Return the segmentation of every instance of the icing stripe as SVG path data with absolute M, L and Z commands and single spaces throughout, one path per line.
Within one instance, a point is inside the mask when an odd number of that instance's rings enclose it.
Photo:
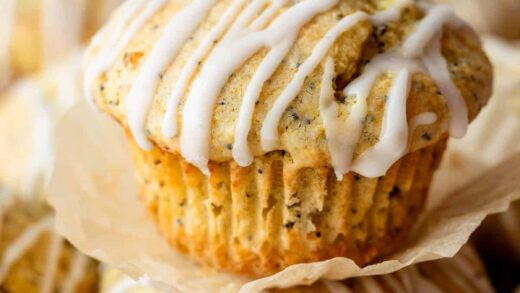
M 460 138 L 466 134 L 468 125 L 469 124 L 468 111 L 464 98 L 455 84 L 452 80 L 446 59 L 442 55 L 441 49 L 442 31 L 432 40 L 432 44 L 426 51 L 426 53 L 423 58 L 423 61 L 433 79 L 436 83 L 442 95 L 446 100 L 450 114 L 449 126 L 450 128 L 450 133 L 453 137 Z
M 294 77 L 278 98 L 272 108 L 269 112 L 264 122 L 261 132 L 261 140 L 262 146 L 265 151 L 273 151 L 278 145 L 278 124 L 283 114 L 289 105 L 298 94 L 302 87 L 306 77 L 312 72 L 325 56 L 331 47 L 340 35 L 350 29 L 361 21 L 368 19 L 368 15 L 362 12 L 356 12 L 344 18 L 333 27 L 318 43 L 313 50 L 311 55 L 299 68 Z
M 153 98 L 157 86 L 161 79 L 161 75 L 171 63 L 202 21 L 207 16 L 216 0 L 198 0 L 193 2 L 173 17 L 165 27 L 161 36 L 158 40 L 139 71 L 136 81 L 132 87 L 126 100 L 126 108 L 129 127 L 133 134 L 139 146 L 144 149 L 151 149 L 152 145 L 148 141 L 144 127 L 147 113 Z
M 208 160 L 211 117 L 215 101 L 230 75 L 261 48 L 267 46 L 273 48 L 300 31 L 301 27 L 318 14 L 327 10 L 336 4 L 338 0 L 306 0 L 296 4 L 278 16 L 267 29 L 257 32 L 249 30 L 243 26 L 256 4 L 261 3 L 260 1 L 254 1 L 239 18 L 222 41 L 217 45 L 203 65 L 198 75 L 191 86 L 191 90 L 187 97 L 183 115 L 183 123 L 180 141 L 182 154 L 186 160 L 196 166 L 206 174 L 210 174 L 207 166 Z
M 94 81 L 114 63 L 121 52 L 144 25 L 146 21 L 158 11 L 166 2 L 166 0 L 129 0 L 128 6 L 125 6 L 125 11 L 121 11 L 119 20 L 114 27 L 114 31 L 110 32 L 111 36 L 103 50 L 95 58 L 85 72 L 85 81 L 84 88 L 87 99 L 92 102 L 94 99 Z
M 337 120 L 334 125 L 332 125 L 325 131 L 333 134 L 327 137 L 328 144 L 335 146 L 328 150 L 339 158 L 334 166 L 338 179 L 342 179 L 342 175 L 354 170 L 364 176 L 381 176 L 387 171 L 379 160 L 374 166 L 368 166 L 373 163 L 372 160 L 365 160 L 362 155 L 357 162 L 353 163 L 353 158 L 355 149 L 360 138 L 363 127 L 363 122 L 367 114 L 367 100 L 374 83 L 378 77 L 386 72 L 394 72 L 402 68 L 410 72 L 420 72 L 424 70 L 418 63 L 403 58 L 399 56 L 391 50 L 390 52 L 377 56 L 366 66 L 362 75 L 350 83 L 343 91 L 345 97 L 354 96 L 356 100 L 350 111 L 350 114 L 347 119 L 338 118 L 337 114 L 330 117 Z M 387 115 L 392 113 L 385 110 L 385 115 L 382 120 L 387 121 L 388 129 L 393 129 L 399 121 L 400 117 L 392 114 L 393 119 L 388 119 Z M 400 121 L 400 130 L 407 132 L 407 127 L 403 121 Z M 394 163 L 397 156 L 393 156 L 384 164 L 386 165 Z M 391 87 L 396 91 L 401 90 L 401 87 Z M 408 85 L 410 77 L 406 77 L 407 82 L 402 84 Z M 408 138 L 403 136 L 406 141 L 397 143 L 406 143 Z M 406 103 L 404 106 L 404 113 L 406 113 Z M 381 138 L 383 138 L 384 131 L 382 131 Z M 383 174 L 377 175 L 384 170 Z M 379 149 L 383 146 L 379 144 Z M 388 139 L 392 139 L 391 135 Z
M 320 112 L 323 122 L 329 151 L 331 156 L 332 165 L 336 173 L 337 180 L 342 180 L 345 170 L 342 166 L 343 162 L 348 162 L 349 158 L 345 157 L 346 153 L 348 155 L 345 151 L 349 145 L 345 145 L 343 140 L 339 139 L 347 134 L 347 129 L 343 121 L 338 115 L 338 106 L 335 100 L 334 92 L 335 66 L 334 61 L 332 57 L 328 57 L 325 63 L 323 77 L 321 82 L 320 103 L 319 101 Z
M 450 119 L 450 131 L 451 135 L 457 138 L 463 137 L 467 130 L 468 122 L 468 110 L 464 99 L 451 78 L 446 59 L 443 57 L 441 45 L 442 37 L 442 28 L 447 23 L 458 25 L 458 21 L 456 17 L 450 9 L 444 6 L 435 6 L 429 10 L 427 15 L 419 23 L 415 31 L 408 37 L 403 45 L 402 50 L 405 57 L 412 58 L 418 58 L 422 56 L 422 60 L 427 68 L 429 73 L 436 83 L 444 98 L 446 99 L 451 116 Z
M 168 101 L 164 120 L 162 126 L 162 132 L 165 137 L 171 138 L 177 135 L 177 119 L 178 105 L 182 96 L 185 92 L 188 86 L 188 83 L 199 66 L 200 62 L 205 58 L 214 45 L 223 35 L 247 0 L 236 0 L 224 14 L 214 28 L 209 32 L 193 54 L 185 64 L 177 81 L 174 86 Z
M 411 122 L 410 125 L 410 130 L 411 128 L 410 134 L 413 134 L 417 127 L 424 125 L 429 125 L 435 123 L 438 119 L 437 115 L 435 113 L 431 112 L 425 112 L 414 117 Z
M 383 123 L 380 137 L 377 143 L 358 158 L 353 167 L 356 172 L 368 177 L 376 177 L 386 173 L 389 168 L 406 153 L 409 132 L 408 129 L 406 108 L 408 95 L 410 90 L 411 80 L 410 72 L 406 69 L 402 69 L 398 74 L 394 81 L 388 97 L 388 99 L 383 118 Z
M 371 16 L 372 25 L 377 26 L 382 25 L 386 23 L 398 21 L 400 19 L 402 10 L 406 7 L 413 4 L 415 0 L 396 0 L 394 4 L 387 9 L 383 11 L 377 13 Z

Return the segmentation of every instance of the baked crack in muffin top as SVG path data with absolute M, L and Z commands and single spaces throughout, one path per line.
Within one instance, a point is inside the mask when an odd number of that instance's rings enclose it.
M 409 0 L 383 1 L 335 0 L 271 1 L 261 0 L 197 1 L 131 0 L 121 7 L 112 20 L 96 37 L 86 55 L 85 91 L 87 96 L 129 129 L 142 149 L 150 149 L 153 143 L 162 149 L 180 154 L 190 163 L 209 175 L 208 161 L 236 161 L 239 166 L 249 166 L 254 158 L 272 151 L 283 151 L 290 157 L 294 168 L 332 166 L 338 179 L 352 171 L 367 177 L 383 176 L 391 165 L 408 153 L 434 144 L 449 134 L 456 137 L 464 136 L 468 124 L 487 102 L 491 92 L 492 69 L 474 32 L 447 8 Z

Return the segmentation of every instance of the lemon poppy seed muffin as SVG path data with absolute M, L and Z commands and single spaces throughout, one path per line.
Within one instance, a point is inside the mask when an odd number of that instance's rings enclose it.
M 2 193 L 2 207 L 0 235 L 0 292 L 95 292 L 97 288 L 97 263 L 79 252 L 71 245 L 54 231 L 52 213 L 50 209 L 41 201 L 28 199 L 8 198 Z
M 292 264 L 345 256 L 365 265 L 395 250 L 404 240 L 424 205 L 432 175 L 439 164 L 449 136 L 463 137 L 469 122 L 475 118 L 490 96 L 492 71 L 477 36 L 447 8 L 408 1 L 307 0 L 301 1 L 265 0 L 243 1 L 137 1 L 126 2 L 93 41 L 85 57 L 85 95 L 122 124 L 128 134 L 141 188 L 142 199 L 169 243 L 204 264 L 234 272 L 259 276 L 279 271 Z
M 277 293 L 372 293 L 376 292 L 387 293 L 437 292 L 452 293 L 475 292 L 483 293 L 488 292 L 494 292 L 481 261 L 471 246 L 467 245 L 453 258 L 428 262 L 408 267 L 395 273 L 380 276 L 355 278 L 344 281 L 329 281 L 323 280 L 311 285 L 284 289 L 271 289 L 264 292 Z M 137 281 L 133 280 L 117 270 L 106 268 L 102 274 L 101 293 L 115 292 L 128 293 L 158 293 L 163 291 L 152 288 L 145 280 Z
M 82 0 L 78 1 L 58 0 L 1 0 L 0 5 L 1 9 L 0 14 L 3 21 L 0 30 L 0 81 L 0 90 L 4 89 L 13 80 L 23 75 L 36 72 L 46 66 L 62 59 L 75 50 L 79 49 L 103 23 L 107 19 L 109 13 L 123 0 Z

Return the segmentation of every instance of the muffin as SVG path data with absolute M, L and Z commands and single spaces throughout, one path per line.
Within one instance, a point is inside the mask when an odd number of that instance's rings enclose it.
M 82 94 L 81 87 L 81 59 L 78 51 L 67 58 L 39 73 L 21 79 L 0 95 L 0 185 L 10 189 L 15 193 L 30 196 L 35 191 L 41 191 L 52 173 L 54 156 L 54 129 L 55 125 L 62 115 L 75 103 L 80 100 Z
M 6 87 L 11 81 L 20 76 L 37 71 L 45 66 L 63 58 L 86 42 L 106 19 L 109 12 L 123 0 L 84 0 L 78 1 L 56 0 L 10 0 L 1 2 L 2 27 L 0 27 L 0 90 Z
M 2 205 L 0 237 L 0 292 L 95 292 L 97 288 L 97 264 L 86 256 L 75 250 L 69 243 L 54 232 L 52 212 L 44 203 L 36 200 L 22 199 L 6 199 L 6 195 L 2 195 Z
M 312 285 L 286 289 L 275 289 L 265 292 L 278 293 L 337 293 L 341 292 L 364 293 L 372 293 L 376 292 L 389 293 L 435 292 L 455 293 L 472 292 L 495 292 L 488 279 L 486 272 L 480 261 L 478 256 L 470 246 L 466 246 L 454 258 L 424 263 L 409 267 L 395 273 L 381 276 L 356 278 L 345 281 L 321 281 Z M 158 293 L 162 291 L 153 288 L 142 281 L 134 281 L 115 269 L 107 269 L 103 272 L 101 284 L 101 293 L 115 292 L 126 293 Z
M 365 265 L 390 253 L 402 245 L 424 205 L 432 175 L 439 164 L 449 136 L 461 137 L 487 101 L 491 91 L 492 69 L 475 33 L 445 7 L 426 5 L 404 0 L 396 1 L 327 0 L 321 1 L 168 1 L 126 2 L 92 42 L 85 56 L 85 96 L 122 125 L 128 135 L 141 188 L 141 197 L 164 236 L 174 248 L 189 255 L 202 264 L 241 274 L 261 276 L 280 271 L 289 265 L 347 256 L 360 265 Z

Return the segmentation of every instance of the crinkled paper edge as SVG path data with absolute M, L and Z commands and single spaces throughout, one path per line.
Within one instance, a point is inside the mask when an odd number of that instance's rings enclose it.
M 397 253 L 380 263 L 361 268 L 347 258 L 337 258 L 321 262 L 295 265 L 270 277 L 254 280 L 201 268 L 186 257 L 169 248 L 147 216 L 139 200 L 128 148 L 122 130 L 113 120 L 94 110 L 82 102 L 71 109 L 58 126 L 56 144 L 58 154 L 49 192 L 51 202 L 56 210 L 57 229 L 82 251 L 136 278 L 146 279 L 148 283 L 163 290 L 174 292 L 259 292 L 267 288 L 277 287 L 281 288 L 310 284 L 321 278 L 335 280 L 371 275 L 387 274 L 419 262 L 454 256 L 467 241 L 470 235 L 487 215 L 505 211 L 511 202 L 520 198 L 520 154 L 515 155 L 496 167 L 488 170 L 450 196 L 435 208 L 429 209 L 412 234 L 411 241 Z

